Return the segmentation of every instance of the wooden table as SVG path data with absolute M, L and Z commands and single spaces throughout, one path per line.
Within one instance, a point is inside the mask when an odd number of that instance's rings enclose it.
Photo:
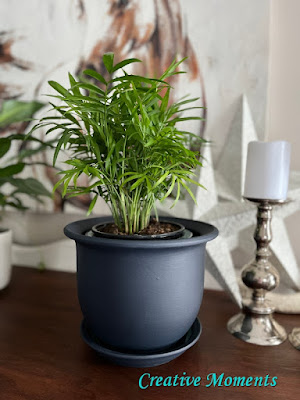
M 300 399 L 300 353 L 292 348 L 288 341 L 280 346 L 267 348 L 247 344 L 232 337 L 226 330 L 226 321 L 238 310 L 226 293 L 206 290 L 200 316 L 203 327 L 203 332 L 199 342 L 182 356 L 168 364 L 153 368 L 143 369 L 124 368 L 110 364 L 99 357 L 82 341 L 79 335 L 81 316 L 76 294 L 76 278 L 73 274 L 46 271 L 42 273 L 32 269 L 18 267 L 14 269 L 11 286 L 0 293 L 0 400 L 68 400 L 129 399 L 222 399 L 282 399 L 293 400 Z M 264 387 L 206 387 L 206 376 L 210 373 L 220 374 L 224 372 L 225 376 L 278 376 L 277 385 Z M 192 376 L 201 376 L 204 384 L 197 387 L 150 387 L 143 390 L 139 388 L 139 377 L 147 371 L 153 376 L 182 376 L 183 371 Z M 278 320 L 289 330 L 296 325 L 300 325 L 300 316 L 278 315 Z

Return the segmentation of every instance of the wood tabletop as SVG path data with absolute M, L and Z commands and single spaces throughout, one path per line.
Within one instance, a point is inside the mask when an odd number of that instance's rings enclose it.
M 226 329 L 226 323 L 231 316 L 238 311 L 226 293 L 214 291 L 205 291 L 200 317 L 203 329 L 199 342 L 179 358 L 169 363 L 158 367 L 141 369 L 120 367 L 109 363 L 101 358 L 81 340 L 79 333 L 81 316 L 76 293 L 76 276 L 72 274 L 52 271 L 39 272 L 33 269 L 14 267 L 11 285 L 0 293 L 0 400 L 55 400 L 182 399 L 265 399 L 278 399 L 295 400 L 300 398 L 300 352 L 292 348 L 288 341 L 277 347 L 263 347 L 247 344 L 231 336 Z M 206 386 L 208 382 L 206 376 L 212 373 L 229 377 L 271 377 L 277 377 L 277 386 L 222 387 Z M 148 373 L 152 376 L 165 377 L 183 376 L 184 371 L 189 376 L 202 378 L 200 386 L 150 387 L 142 390 L 139 386 L 139 380 L 142 374 Z M 288 330 L 300 324 L 300 315 L 277 315 L 276 317 Z

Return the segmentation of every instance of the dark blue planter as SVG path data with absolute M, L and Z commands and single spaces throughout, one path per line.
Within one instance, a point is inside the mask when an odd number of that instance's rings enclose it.
M 110 222 L 107 217 L 82 220 L 65 226 L 65 234 L 76 241 L 77 251 L 77 272 L 79 301 L 86 323 L 95 336 L 103 343 L 127 351 L 154 351 L 171 345 L 183 337 L 195 321 L 202 301 L 204 278 L 205 247 L 207 242 L 215 238 L 219 232 L 210 224 L 185 219 L 167 218 L 171 222 L 179 222 L 195 234 L 192 238 L 168 240 L 132 240 L 112 239 L 86 236 L 85 232 L 90 230 L 93 225 Z

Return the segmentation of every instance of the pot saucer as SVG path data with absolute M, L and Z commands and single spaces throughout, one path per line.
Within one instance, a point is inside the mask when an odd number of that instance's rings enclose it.
M 186 334 L 178 341 L 166 349 L 155 352 L 127 352 L 119 351 L 112 347 L 102 344 L 89 330 L 85 320 L 82 321 L 81 326 L 81 337 L 86 343 L 100 355 L 114 363 L 122 366 L 137 367 L 150 367 L 164 364 L 180 356 L 197 342 L 200 336 L 202 329 L 200 322 L 197 318 Z

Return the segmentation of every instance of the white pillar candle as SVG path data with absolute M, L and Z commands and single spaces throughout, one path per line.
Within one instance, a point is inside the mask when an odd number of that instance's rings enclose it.
M 291 146 L 287 141 L 264 142 L 254 141 L 248 144 L 248 148 L 245 183 L 244 190 L 244 197 L 256 199 L 285 200 L 287 195 L 288 186 Z

